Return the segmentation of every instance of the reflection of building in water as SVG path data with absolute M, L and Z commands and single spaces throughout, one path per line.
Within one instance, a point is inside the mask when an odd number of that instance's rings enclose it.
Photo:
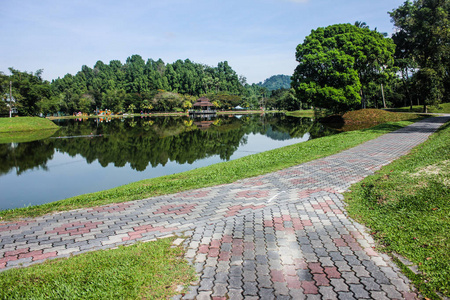
M 195 114 L 190 116 L 194 118 L 194 123 L 199 129 L 204 130 L 208 129 L 216 120 L 217 119 L 215 114 Z
M 194 109 L 189 111 L 189 114 L 197 116 L 198 115 L 206 115 L 211 114 L 215 115 L 216 111 L 214 106 L 207 97 L 202 97 L 196 100 L 198 101 L 194 103 L 193 106 Z
M 209 128 L 211 124 L 213 124 L 214 121 L 200 120 L 199 121 L 195 121 L 194 124 L 201 130 L 205 130 Z

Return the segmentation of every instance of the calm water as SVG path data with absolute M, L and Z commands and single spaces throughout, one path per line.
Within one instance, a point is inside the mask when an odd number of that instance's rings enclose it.
M 282 115 L 245 115 L 241 116 L 220 117 L 209 120 L 195 120 L 184 117 L 154 117 L 102 120 L 60 120 L 54 121 L 62 128 L 49 138 L 26 143 L 14 143 L 0 144 L 0 210 L 46 203 L 86 193 L 107 189 L 143 179 L 177 173 L 301 142 L 334 133 L 308 118 L 295 118 Z

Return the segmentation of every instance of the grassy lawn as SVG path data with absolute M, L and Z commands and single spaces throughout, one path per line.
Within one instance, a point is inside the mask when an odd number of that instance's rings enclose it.
M 315 117 L 319 112 L 311 109 L 309 110 L 303 110 L 291 111 L 287 111 L 284 113 L 288 116 L 301 117 Z
M 29 131 L 43 130 L 50 129 L 55 129 L 59 127 L 48 119 L 36 117 L 15 117 L 13 118 L 0 118 L 0 133 L 20 132 Z
M 67 258 L 52 260 L 25 268 L 7 270 L 0 273 L 0 299 L 165 299 L 178 293 L 176 289 L 178 285 L 185 285 L 196 279 L 194 271 L 183 258 L 183 250 L 181 246 L 171 247 L 174 237 L 147 243 L 138 243 L 127 247 L 121 246 L 116 249 L 95 251 Z
M 450 103 L 443 103 L 438 106 L 439 107 L 433 106 L 428 106 L 428 112 L 431 113 L 450 113 Z M 408 107 L 396 108 L 389 109 L 389 111 L 398 112 L 412 112 L 421 113 L 423 110 L 423 105 L 419 106 L 413 106 L 413 108 L 411 111 L 409 105 Z
M 383 168 L 376 174 L 351 187 L 352 192 L 345 193 L 345 201 L 349 204 L 347 208 L 352 217 L 368 226 L 381 245 L 381 251 L 398 253 L 415 264 L 423 274 L 419 275 L 409 271 L 398 261 L 407 274 L 426 297 L 433 299 L 439 299 L 434 290 L 450 297 L 450 123 L 447 123 L 425 143 L 417 147 L 408 155 Z
M 177 174 L 144 180 L 104 191 L 82 195 L 42 205 L 0 211 L 0 220 L 10 220 L 23 217 L 33 217 L 57 211 L 64 211 L 74 209 L 147 198 L 154 196 L 179 192 L 192 189 L 230 183 L 240 179 L 261 175 L 334 154 L 412 123 L 412 120 L 393 123 L 387 123 L 368 129 L 343 133 L 325 137 L 245 157 L 235 160 L 221 163 Z
M 10 143 L 14 142 L 17 143 L 28 142 L 47 138 L 51 136 L 59 129 L 57 125 L 47 119 L 35 117 L 14 117 L 12 118 L 0 118 L 0 143 Z

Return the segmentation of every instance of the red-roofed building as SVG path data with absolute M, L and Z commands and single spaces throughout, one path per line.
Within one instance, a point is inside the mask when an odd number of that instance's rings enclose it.
M 211 103 L 209 99 L 205 97 L 202 97 L 198 99 L 197 100 L 193 105 L 193 108 L 195 108 L 189 112 L 192 114 L 214 114 L 216 113 L 214 104 Z

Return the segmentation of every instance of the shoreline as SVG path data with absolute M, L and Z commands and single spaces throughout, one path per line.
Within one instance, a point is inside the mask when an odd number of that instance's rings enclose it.
M 106 116 L 102 115 L 77 116 L 61 116 L 57 117 L 53 116 L 45 117 L 45 118 L 50 120 L 61 119 L 67 119 L 100 118 L 119 118 L 136 117 L 143 116 L 147 117 L 156 116 L 189 116 L 189 112 L 159 112 L 155 113 L 141 113 L 143 114 L 137 113 L 132 114 L 114 115 L 110 115 Z M 250 110 L 243 110 L 241 111 L 219 111 L 216 113 L 217 115 L 242 114 L 248 114 L 281 113 L 286 113 L 283 111 L 272 111 Z
M 102 191 L 77 196 L 45 204 L 27 207 L 4 210 L 0 210 L 0 220 L 4 221 L 22 218 L 34 217 L 56 212 L 98 206 L 107 204 L 124 202 L 199 188 L 229 183 L 245 178 L 253 177 L 269 173 L 340 152 L 382 135 L 413 123 L 415 121 L 403 121 L 383 124 L 368 129 L 342 133 L 337 135 L 324 137 L 248 156 L 235 160 L 216 164 L 176 174 L 143 180 Z

